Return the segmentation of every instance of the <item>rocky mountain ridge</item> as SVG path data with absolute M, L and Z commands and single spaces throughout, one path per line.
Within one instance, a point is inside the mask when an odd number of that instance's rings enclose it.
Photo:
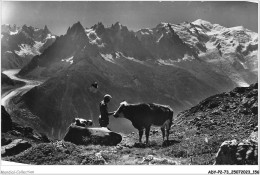
M 236 64 L 253 69 L 256 69 L 256 62 L 252 60 L 246 60 L 242 58 L 257 50 L 258 46 L 257 44 L 258 38 L 257 34 L 240 26 L 238 27 L 226 28 L 217 24 L 212 24 L 208 22 L 200 19 L 190 23 L 185 22 L 180 24 L 160 23 L 155 28 L 149 29 L 142 29 L 136 32 L 130 31 L 124 26 L 118 22 L 106 28 L 101 22 L 89 28 L 85 29 L 79 22 L 70 27 L 64 37 L 69 36 L 76 40 L 77 36 L 75 35 L 81 36 L 82 40 L 77 41 L 79 45 L 75 52 L 69 52 L 70 54 L 58 57 L 56 61 L 60 61 L 73 56 L 75 60 L 80 57 L 78 52 L 80 51 L 89 56 L 95 56 L 100 53 L 105 60 L 108 56 L 112 60 L 121 54 L 139 60 L 144 60 L 173 61 L 180 61 L 183 59 L 191 59 L 207 53 L 217 48 L 222 53 L 227 56 L 232 53 L 237 55 L 231 55 L 234 57 Z M 40 63 L 33 66 L 27 72 L 29 72 L 36 67 L 36 65 L 46 67 L 41 61 Z M 26 70 L 22 70 L 20 75 L 26 74 Z M 44 60 L 45 64 L 52 61 Z M 71 42 L 70 45 L 73 46 L 75 42 Z M 69 32 L 72 28 L 74 32 Z M 83 30 L 84 30 L 86 35 L 85 36 Z M 52 57 L 56 56 L 48 55 Z

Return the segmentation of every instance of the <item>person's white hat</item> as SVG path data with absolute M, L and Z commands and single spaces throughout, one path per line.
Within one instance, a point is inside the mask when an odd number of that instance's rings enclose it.
M 112 96 L 108 94 L 107 93 L 104 97 L 104 99 L 110 99 L 108 100 L 112 99 Z

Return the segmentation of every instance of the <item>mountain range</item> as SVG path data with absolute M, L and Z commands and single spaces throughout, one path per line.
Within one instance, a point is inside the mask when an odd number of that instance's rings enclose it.
M 52 34 L 46 25 L 43 29 L 35 28 L 30 26 L 24 25 L 21 27 L 14 25 L 13 26 L 9 25 L 1 25 L 1 59 L 2 69 L 8 69 L 21 68 L 27 64 L 34 56 L 39 55 L 48 47 L 55 41 L 56 36 Z
M 178 24 L 160 23 L 155 28 L 132 31 L 118 22 L 110 26 L 105 27 L 101 22 L 89 28 L 85 28 L 78 22 L 69 27 L 66 34 L 56 37 L 54 42 L 39 54 L 35 55 L 28 64 L 21 69 L 19 76 L 48 79 L 42 84 L 35 87 L 20 97 L 17 104 L 19 108 L 38 118 L 39 126 L 51 136 L 57 138 L 62 138 L 67 127 L 75 117 L 94 120 L 94 125 L 98 126 L 99 104 L 105 94 L 110 94 L 113 98 L 109 106 L 110 111 L 116 110 L 121 101 L 126 100 L 131 103 L 142 102 L 151 102 L 170 105 L 174 110 L 175 115 L 182 110 L 190 108 L 206 97 L 232 89 L 238 86 L 246 86 L 257 81 L 258 69 L 258 34 L 241 26 L 228 28 L 199 19 L 193 22 L 186 22 Z M 111 117 L 110 126 L 113 130 L 129 132 L 134 129 L 127 120 L 115 120 Z M 88 89 L 93 82 L 97 82 L 99 86 L 98 92 L 94 93 Z

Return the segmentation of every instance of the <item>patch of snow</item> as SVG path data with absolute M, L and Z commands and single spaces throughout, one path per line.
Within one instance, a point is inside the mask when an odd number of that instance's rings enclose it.
M 190 61 L 194 59 L 196 59 L 192 56 L 187 55 L 189 54 L 184 54 L 184 57 L 181 59 L 184 61 Z
M 72 64 L 73 64 L 74 60 L 73 61 L 74 56 L 71 56 L 71 57 L 64 59 L 60 60 L 63 62 L 66 62 Z
M 171 59 L 168 60 L 158 59 L 159 64 L 161 65 L 174 66 L 175 66 L 174 63 L 174 62 L 178 62 L 177 61 L 169 60 Z
M 201 19 L 198 19 L 193 22 L 192 23 L 196 25 L 200 25 L 199 26 L 203 25 L 207 27 L 211 26 L 210 27 L 213 25 L 209 22 Z
M 163 36 L 163 32 L 156 42 L 159 43 L 159 42 L 164 35 Z
M 256 55 L 257 57 L 258 53 L 258 50 L 257 50 L 250 52 L 248 56 L 255 56 Z
M 213 24 L 213 28 L 215 31 L 219 31 L 227 29 L 226 28 L 218 24 Z
M 115 64 L 115 60 L 114 60 L 112 55 L 110 54 L 99 54 L 101 55 L 103 59 L 107 61 Z
M 85 29 L 86 35 L 88 36 L 90 43 L 98 46 L 99 47 L 105 47 L 104 43 L 102 42 L 101 38 L 99 38 L 95 31 L 92 29 Z
M 236 84 L 240 87 L 249 87 L 250 85 L 244 81 L 239 80 L 235 82 L 237 83 Z
M 141 64 L 144 64 L 144 62 L 139 60 L 132 57 L 124 57 L 127 59 Z
M 150 35 L 150 33 L 141 31 L 141 34 L 144 35 Z
M 208 35 L 219 35 L 220 33 L 220 31 L 216 30 L 211 30 L 205 33 Z
M 241 65 L 242 65 L 244 69 L 248 69 L 248 66 L 244 63 L 240 61 L 239 61 Z
M 47 39 L 55 39 L 55 36 L 54 35 L 48 34 L 46 38 Z
M 120 56 L 121 53 L 119 52 L 114 53 L 116 54 L 116 58 L 120 58 L 121 54 Z
M 15 53 L 20 56 L 23 57 L 27 55 L 34 55 L 34 54 L 30 45 L 26 44 L 22 44 L 18 47 L 20 47 L 20 50 L 19 51 L 15 50 Z
M 15 53 L 20 56 L 23 57 L 28 56 L 26 55 L 36 56 L 34 55 L 39 55 L 41 54 L 40 49 L 40 48 L 45 44 L 39 41 L 35 41 L 35 44 L 32 46 L 31 46 L 27 44 L 23 44 L 19 45 L 20 50 L 15 50 Z
M 39 55 L 40 54 L 41 54 L 39 50 L 40 50 L 40 49 L 44 44 L 44 43 L 37 41 L 35 41 L 35 43 L 33 47 L 34 47 L 34 52 Z
M 90 29 L 85 29 L 85 33 L 90 33 L 88 32 L 93 31 L 93 29 L 89 28 Z
M 226 28 L 229 29 L 231 31 L 237 31 L 244 30 L 244 27 L 242 26 L 238 26 L 234 27 Z
M 15 32 L 11 31 L 10 30 L 10 35 L 14 35 L 18 34 L 18 30 L 14 31 Z
M 171 59 L 164 60 L 162 59 L 158 59 L 159 66 L 160 65 L 172 66 L 179 67 L 175 64 L 178 63 L 179 63 L 183 61 L 182 59 L 173 60 Z
M 172 60 L 174 59 L 167 59 L 165 60 L 161 59 L 157 59 L 160 65 L 175 66 L 176 66 L 176 63 L 178 63 L 186 61 L 191 61 L 195 59 L 193 56 L 190 56 L 187 54 L 186 53 L 182 59 Z

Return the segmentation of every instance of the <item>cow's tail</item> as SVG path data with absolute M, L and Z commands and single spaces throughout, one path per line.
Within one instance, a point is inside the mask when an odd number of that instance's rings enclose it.
M 166 127 L 165 125 L 166 129 L 166 130 L 170 130 L 172 124 L 173 118 L 173 110 L 171 109 L 169 109 L 169 113 L 168 118 L 166 123 L 165 121 Z
M 170 109 L 169 120 L 169 124 L 170 126 L 168 127 L 171 127 L 173 119 L 173 115 L 174 113 L 172 109 Z

